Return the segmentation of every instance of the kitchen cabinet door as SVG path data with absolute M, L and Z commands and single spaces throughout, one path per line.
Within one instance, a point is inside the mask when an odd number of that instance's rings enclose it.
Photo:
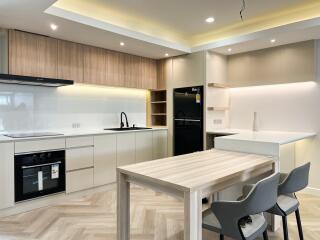
M 172 77 L 172 59 L 162 59 L 157 61 L 157 89 L 160 90 L 165 90 L 166 88 L 167 82 L 169 82 Z
M 66 193 L 70 193 L 83 190 L 88 189 L 93 187 L 93 168 L 89 168 L 87 169 L 83 169 L 66 173 Z
M 152 159 L 153 157 L 153 149 L 152 151 L 153 146 L 152 141 L 153 143 L 153 138 L 152 131 L 144 131 L 142 132 L 136 132 L 136 155 L 136 163 L 153 160 Z
M 82 83 L 83 81 L 84 60 L 83 49 L 83 45 L 76 43 L 70 42 L 68 41 L 58 40 L 58 78 L 61 79 L 72 80 L 76 82 L 77 83 Z
M 112 51 L 107 51 L 107 63 L 106 61 L 107 67 L 106 66 L 107 72 L 107 77 L 106 77 L 108 85 L 113 86 L 122 86 L 123 84 L 123 74 L 120 73 L 120 55 L 118 52 Z
M 119 133 L 121 134 L 117 134 L 117 165 L 118 167 L 135 163 L 135 133 Z
M 84 46 L 84 78 L 83 82 L 89 84 L 97 84 L 102 85 L 106 84 L 106 75 L 107 69 L 106 70 L 107 65 L 106 62 L 107 54 L 105 49 L 89 46 Z
M 0 183 L 1 181 L 0 188 L 0 209 L 3 209 L 8 208 L 14 206 L 14 143 L 12 142 L 10 143 L 1 143 L 0 146 L 0 157 L 1 161 L 0 174 Z
M 147 58 L 142 58 L 141 61 L 141 84 L 140 88 L 147 89 L 156 89 L 157 87 L 157 65 L 156 60 L 151 59 Z
M 111 183 L 116 181 L 116 176 L 117 154 L 117 136 L 114 134 L 110 134 L 108 135 L 94 136 L 94 186 L 98 186 Z
M 153 159 L 159 159 L 168 157 L 167 142 L 167 130 L 160 130 L 158 131 L 153 131 Z
M 40 77 L 57 78 L 57 69 L 58 59 L 57 57 L 58 43 L 57 39 L 51 38 L 44 36 L 13 30 L 9 30 L 9 73 L 11 74 Z

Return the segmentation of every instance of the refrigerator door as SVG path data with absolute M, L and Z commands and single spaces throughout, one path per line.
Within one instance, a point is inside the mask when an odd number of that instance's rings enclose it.
M 191 153 L 197 151 L 203 151 L 203 86 L 197 86 L 196 87 L 180 88 L 174 89 L 174 131 L 174 155 L 178 155 Z
M 202 121 L 197 119 L 198 120 L 193 120 L 175 119 L 174 124 L 174 155 L 181 155 L 203 150 L 203 144 Z
M 174 118 L 177 119 L 202 119 L 203 99 L 203 88 L 202 86 L 198 86 L 196 87 L 182 88 L 174 89 Z

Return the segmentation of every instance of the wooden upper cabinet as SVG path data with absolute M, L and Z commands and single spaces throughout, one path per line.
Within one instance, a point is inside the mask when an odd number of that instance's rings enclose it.
M 58 59 L 57 57 L 58 41 L 55 39 L 44 36 L 13 30 L 9 30 L 9 72 L 10 74 L 31 76 L 53 78 L 57 78 L 57 71 Z
M 25 32 L 13 30 L 9 30 L 9 74 L 65 79 L 74 81 L 80 83 L 113 86 L 146 89 L 157 89 L 157 64 L 156 60 L 128 54 L 80 44 Z
M 100 48 L 89 46 L 84 46 L 84 83 L 92 84 L 96 84 L 107 85 L 107 54 L 107 50 Z
M 171 77 L 172 71 L 172 59 L 162 59 L 157 61 L 157 88 L 158 90 L 162 90 L 166 89 L 166 86 L 168 80 L 169 82 Z
M 107 68 L 106 66 L 107 72 L 106 77 L 108 85 L 113 86 L 123 86 L 124 81 L 123 72 L 121 72 L 121 68 L 122 70 L 124 69 L 120 67 L 121 59 L 121 54 L 117 52 L 111 51 L 107 51 Z
M 63 79 L 76 81 L 74 82 L 78 83 L 83 83 L 84 81 L 83 73 L 84 71 L 84 62 L 83 45 L 76 43 L 70 42 L 68 41 L 58 40 L 58 78 Z

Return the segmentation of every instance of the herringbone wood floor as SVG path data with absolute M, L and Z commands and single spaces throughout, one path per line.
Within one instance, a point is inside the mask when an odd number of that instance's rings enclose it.
M 15 239 L 40 240 L 88 240 L 116 240 L 116 194 L 114 190 L 102 193 L 96 193 L 79 199 L 71 200 L 65 203 L 50 207 L 39 209 L 26 213 L 4 218 L 0 218 L 0 240 Z M 138 187 L 132 188 L 131 200 L 132 204 L 131 211 L 131 227 L 132 239 L 137 240 L 177 240 L 183 239 L 183 213 L 182 202 L 168 196 Z M 301 212 L 305 236 L 305 240 L 320 240 L 320 197 L 311 196 L 311 195 L 300 194 L 299 196 L 301 203 Z M 294 216 L 289 217 L 290 240 L 298 240 L 297 231 Z M 208 240 L 213 240 L 218 239 L 217 235 L 204 231 L 203 239 Z M 280 231 L 275 234 L 270 234 L 272 240 L 279 239 L 283 239 Z

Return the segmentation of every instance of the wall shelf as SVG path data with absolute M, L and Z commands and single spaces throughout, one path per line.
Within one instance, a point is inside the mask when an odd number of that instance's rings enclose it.
M 154 101 L 152 102 L 150 103 L 152 104 L 166 104 L 166 101 Z
M 221 83 L 208 83 L 208 87 L 217 88 L 228 88 L 228 85 Z
M 166 115 L 167 109 L 166 94 L 166 90 L 158 90 L 154 91 L 150 91 L 150 109 L 151 110 L 149 114 L 150 118 L 150 122 L 151 126 L 166 126 L 167 124 L 167 113 Z
M 210 111 L 224 111 L 229 110 L 229 107 L 207 107 L 207 110 Z

